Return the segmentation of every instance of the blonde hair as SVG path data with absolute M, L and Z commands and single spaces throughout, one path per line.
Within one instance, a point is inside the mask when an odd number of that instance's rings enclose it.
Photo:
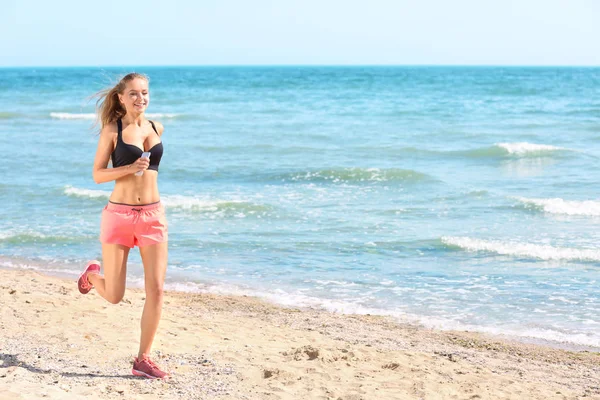
M 97 97 L 96 106 L 97 124 L 100 123 L 100 129 L 109 124 L 116 121 L 126 115 L 126 111 L 119 99 L 118 95 L 122 93 L 126 88 L 126 84 L 136 78 L 146 80 L 144 81 L 149 82 L 149 78 L 143 74 L 134 72 L 123 76 L 116 85 L 111 88 L 105 89 L 97 93 L 93 97 Z

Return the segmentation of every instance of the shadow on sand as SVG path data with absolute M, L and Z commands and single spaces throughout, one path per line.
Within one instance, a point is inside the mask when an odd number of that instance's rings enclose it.
M 19 360 L 18 355 L 2 353 L 0 353 L 0 362 L 3 362 L 0 366 L 2 369 L 14 366 L 23 368 L 33 373 L 44 374 L 56 373 L 64 377 L 74 377 L 107 378 L 112 378 L 133 379 L 137 380 L 142 378 L 127 374 L 119 375 L 110 375 L 90 372 L 88 373 L 64 372 L 54 369 L 42 369 L 28 364 Z M 88 368 L 82 365 L 80 368 Z

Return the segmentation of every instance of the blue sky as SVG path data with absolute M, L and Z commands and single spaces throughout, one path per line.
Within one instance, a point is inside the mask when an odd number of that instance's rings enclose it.
M 344 0 L 195 0 L 98 1 L 72 0 L 3 0 L 0 6 L 0 66 L 100 66 L 125 65 L 458 65 L 600 65 L 600 0 Z

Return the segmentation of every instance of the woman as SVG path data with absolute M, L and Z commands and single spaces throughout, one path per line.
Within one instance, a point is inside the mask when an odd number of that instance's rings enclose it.
M 161 138 L 163 127 L 160 123 L 147 120 L 144 113 L 149 103 L 149 80 L 143 74 L 131 73 L 121 79 L 117 85 L 110 89 L 99 93 L 97 105 L 98 116 L 101 123 L 101 130 L 93 168 L 93 178 L 96 183 L 116 181 L 108 205 L 102 210 L 100 239 L 102 246 L 104 276 L 100 275 L 100 262 L 91 260 L 77 282 L 79 290 L 83 295 L 95 288 L 99 295 L 114 305 L 123 300 L 126 284 L 126 270 L 129 251 L 136 245 L 139 247 L 144 269 L 146 297 L 141 320 L 141 337 L 138 357 L 134 359 L 132 374 L 152 379 L 163 379 L 169 375 L 150 360 L 149 356 L 162 312 L 164 280 L 167 266 L 167 224 L 157 185 L 158 169 L 163 150 Z M 141 156 L 146 150 L 151 153 L 149 159 Z M 112 168 L 108 168 L 109 160 L 112 160 Z

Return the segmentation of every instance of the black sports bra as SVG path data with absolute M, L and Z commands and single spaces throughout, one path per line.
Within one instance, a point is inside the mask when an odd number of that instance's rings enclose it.
M 143 151 L 137 146 L 125 143 L 122 137 L 122 123 L 121 119 L 117 119 L 118 133 L 117 143 L 115 148 L 111 155 L 112 163 L 113 167 L 118 167 L 132 164 L 142 155 Z M 148 169 L 158 171 L 158 169 L 163 152 L 162 140 L 147 151 L 151 152 L 150 159 L 150 164 Z M 159 135 L 153 122 L 149 121 L 157 135 Z

